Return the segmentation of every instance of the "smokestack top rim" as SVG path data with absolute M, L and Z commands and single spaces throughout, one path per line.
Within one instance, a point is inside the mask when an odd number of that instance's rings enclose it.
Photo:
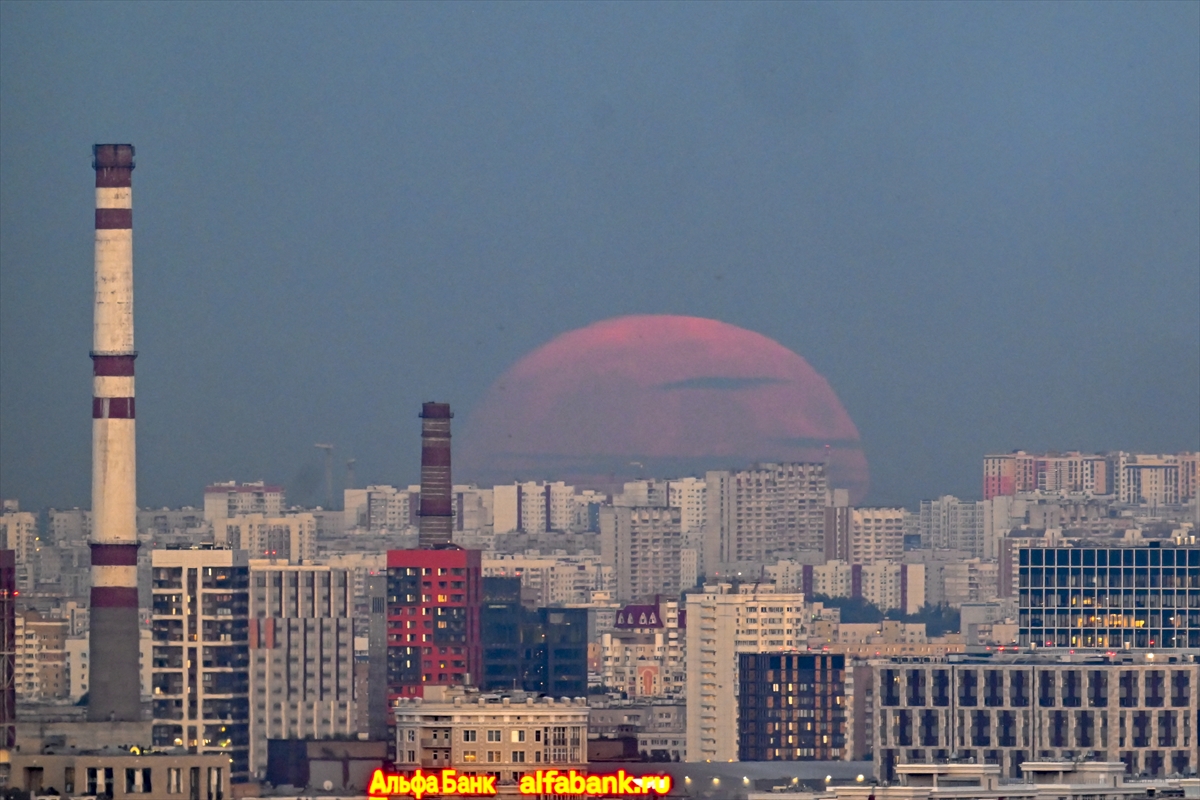
M 425 402 L 422 406 L 422 411 L 419 417 L 425 419 L 453 419 L 453 413 L 451 412 L 449 403 L 432 402 Z
M 134 159 L 135 149 L 132 144 L 121 143 L 117 144 L 93 144 L 93 169 L 120 168 L 134 169 L 135 165 Z

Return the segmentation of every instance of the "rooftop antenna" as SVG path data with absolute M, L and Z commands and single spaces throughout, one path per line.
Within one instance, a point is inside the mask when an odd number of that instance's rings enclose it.
M 333 510 L 333 490 L 332 467 L 332 454 L 334 447 L 332 444 L 323 444 L 319 443 L 314 445 L 317 448 L 325 451 L 325 462 L 326 508 L 328 510 Z

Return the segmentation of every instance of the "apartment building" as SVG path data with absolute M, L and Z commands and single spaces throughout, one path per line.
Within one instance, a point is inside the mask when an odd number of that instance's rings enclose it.
M 185 550 L 155 550 L 152 555 L 152 592 L 151 625 L 153 641 L 153 745 L 157 747 L 185 747 L 194 753 L 226 755 L 233 782 L 241 782 L 250 779 L 250 750 L 249 605 L 250 584 L 249 565 L 245 551 L 222 549 L 189 549 Z
M 15 690 L 16 698 L 23 701 L 50 701 L 67 699 L 70 695 L 70 678 L 68 668 L 67 649 L 68 624 L 66 620 L 48 616 L 34 609 L 16 613 L 14 620 L 15 666 Z
M 887 561 L 900 561 L 904 551 L 905 511 L 901 508 L 854 508 L 846 506 L 827 506 L 824 511 L 824 549 L 826 561 L 837 560 L 855 564 L 870 565 Z
M 351 737 L 354 733 L 354 645 L 352 585 L 348 570 L 314 565 L 291 565 L 275 561 L 250 559 L 249 617 L 250 771 L 259 776 L 267 769 L 267 742 L 271 739 L 327 739 Z
M 37 518 L 32 512 L 23 512 L 16 509 L 15 504 L 10 502 L 0 515 L 0 549 L 14 551 L 17 590 L 28 594 L 34 591 L 38 580 L 39 552 L 40 541 L 38 535 Z
M 571 530 L 576 517 L 575 487 L 561 482 L 541 482 L 532 481 L 510 485 L 493 486 L 493 529 L 496 534 L 515 532 L 533 533 Z
M 483 577 L 516 577 L 521 579 L 522 592 L 526 602 L 535 607 L 588 602 L 593 592 L 610 590 L 613 586 L 613 568 L 604 567 L 600 555 L 549 555 L 493 554 L 483 558 L 481 564 Z
M 825 509 L 828 485 L 824 464 L 806 463 L 761 464 L 752 469 L 737 471 L 711 471 L 706 474 L 706 527 L 702 558 L 702 571 L 709 573 L 716 571 L 720 565 L 741 562 L 764 563 L 803 550 L 823 552 Z
M 966 501 L 947 495 L 934 500 L 923 500 L 920 505 L 918 526 L 923 548 L 960 550 L 978 558 L 987 557 L 987 526 L 989 506 L 983 501 Z
M 279 517 L 285 509 L 284 490 L 281 486 L 269 485 L 262 481 L 240 484 L 234 481 L 216 483 L 206 487 L 204 491 L 204 520 L 210 524 L 217 520 L 244 514 L 259 514 L 269 517 Z
M 214 542 L 221 547 L 246 551 L 251 558 L 266 558 L 283 560 L 296 564 L 313 561 L 317 555 L 317 526 L 315 516 L 310 513 L 300 513 L 272 516 L 256 513 L 234 515 L 215 520 L 213 524 Z
M 1197 768 L 1197 731 L 1199 664 L 1161 652 L 1130 663 L 1104 657 L 1061 660 L 1018 655 L 1006 659 L 958 657 L 957 663 L 883 661 L 875 666 L 878 779 L 894 781 L 898 765 L 947 760 L 951 756 L 999 766 L 1005 776 L 1020 777 L 1023 763 L 1030 760 L 1073 759 L 1123 762 L 1129 775 L 1185 774 Z
M 667 482 L 667 506 L 680 509 L 680 519 L 681 533 L 686 537 L 703 532 L 706 523 L 707 507 L 707 480 L 699 478 L 689 477 Z
M 807 640 L 806 611 L 802 593 L 777 593 L 773 584 L 719 584 L 705 585 L 703 591 L 688 595 L 686 599 L 687 624 L 686 629 L 688 761 L 733 760 L 738 758 L 738 662 L 736 654 L 770 652 L 804 648 Z
M 616 582 L 616 599 L 620 602 L 647 601 L 658 595 L 678 595 L 681 590 L 681 515 L 678 507 L 612 506 L 602 508 L 600 514 L 600 535 L 601 557 L 604 564 L 613 568 Z
M 481 553 L 451 545 L 436 549 L 388 551 L 387 628 L 388 694 L 389 702 L 401 697 L 421 697 L 427 688 L 442 685 L 464 685 L 480 673 L 481 661 L 480 609 L 482 600 Z
M 840 655 L 771 652 L 740 654 L 738 672 L 738 761 L 846 760 L 848 756 L 845 656 Z
M 779 591 L 799 591 L 809 598 L 816 594 L 832 598 L 860 597 L 883 610 L 898 609 L 907 614 L 915 613 L 927 603 L 926 586 L 926 566 L 922 564 L 879 562 L 871 565 L 851 564 L 838 560 L 816 565 L 802 564 L 789 560 L 783 560 L 765 568 L 766 575 L 775 582 Z

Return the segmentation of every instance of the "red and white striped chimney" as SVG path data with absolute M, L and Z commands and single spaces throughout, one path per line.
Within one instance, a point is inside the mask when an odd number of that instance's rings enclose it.
M 89 644 L 90 669 L 88 719 L 92 721 L 136 721 L 140 719 L 139 629 L 138 625 L 134 363 L 131 174 L 134 167 L 134 147 L 129 144 L 100 144 L 93 147 L 96 181 L 93 370 L 93 461 L 91 565 L 92 581 Z

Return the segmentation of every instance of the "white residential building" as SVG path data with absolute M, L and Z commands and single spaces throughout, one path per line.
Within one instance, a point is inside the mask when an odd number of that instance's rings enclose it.
M 678 508 L 635 506 L 602 507 L 600 518 L 601 557 L 604 564 L 614 569 L 616 577 L 616 597 L 619 602 L 650 601 L 657 595 L 676 596 L 681 592 L 681 553 L 680 512 Z
M 737 471 L 709 471 L 706 476 L 706 527 L 700 567 L 707 573 L 720 569 L 722 564 L 745 563 L 765 563 L 806 550 L 821 552 L 824 548 L 824 520 L 828 485 L 824 464 L 810 463 L 761 464 L 752 469 Z
M 373 485 L 362 489 L 346 489 L 343 494 L 344 526 L 345 530 L 362 529 L 374 532 L 386 531 L 399 533 L 417 524 L 419 505 L 419 485 L 411 485 L 404 489 L 383 485 Z
M 552 483 L 532 481 L 493 487 L 492 492 L 493 499 L 492 516 L 494 533 L 498 534 L 515 532 L 534 533 L 571 530 L 577 515 L 575 488 L 560 481 Z
M 680 509 L 681 531 L 685 534 L 703 531 L 707 516 L 707 480 L 693 477 L 689 477 L 668 482 L 668 505 Z
M 217 545 L 247 551 L 250 557 L 260 558 L 265 557 L 284 560 L 293 563 L 309 562 L 317 557 L 316 521 L 313 514 L 307 512 L 269 517 L 262 514 L 240 514 L 214 521 L 214 540 Z
M 249 561 L 250 579 L 249 603 L 250 771 L 261 776 L 267 767 L 267 743 L 269 739 L 319 739 L 350 738 L 353 733 L 354 673 L 353 597 L 350 574 L 346 569 L 312 565 L 281 565 L 269 560 Z
M 204 499 L 204 520 L 211 523 L 217 520 L 241 514 L 260 514 L 273 517 L 281 515 L 285 507 L 283 487 L 268 485 L 262 481 L 240 484 L 234 481 L 216 483 L 205 488 Z
M 521 577 L 523 593 L 539 607 L 555 605 L 588 603 L 595 592 L 610 591 L 614 582 L 613 569 L 602 566 L 601 557 L 596 555 L 506 555 L 497 554 L 484 556 L 482 563 L 482 577 Z
M 933 500 L 922 500 L 920 508 L 919 530 L 923 547 L 929 548 L 963 550 L 975 557 L 984 557 L 988 548 L 987 535 L 988 507 L 984 501 L 965 501 L 949 495 Z
M 686 607 L 687 715 L 687 756 L 689 761 L 730 761 L 738 759 L 738 693 L 737 654 L 805 648 L 807 642 L 806 611 L 803 594 L 797 593 L 778 593 L 772 584 L 743 584 L 737 587 L 725 583 L 705 586 L 703 592 L 687 595 Z
M 39 542 L 36 516 L 32 513 L 6 508 L 0 515 L 0 549 L 14 550 L 15 556 L 16 578 L 18 591 L 29 593 L 34 591 L 38 575 L 38 558 Z

